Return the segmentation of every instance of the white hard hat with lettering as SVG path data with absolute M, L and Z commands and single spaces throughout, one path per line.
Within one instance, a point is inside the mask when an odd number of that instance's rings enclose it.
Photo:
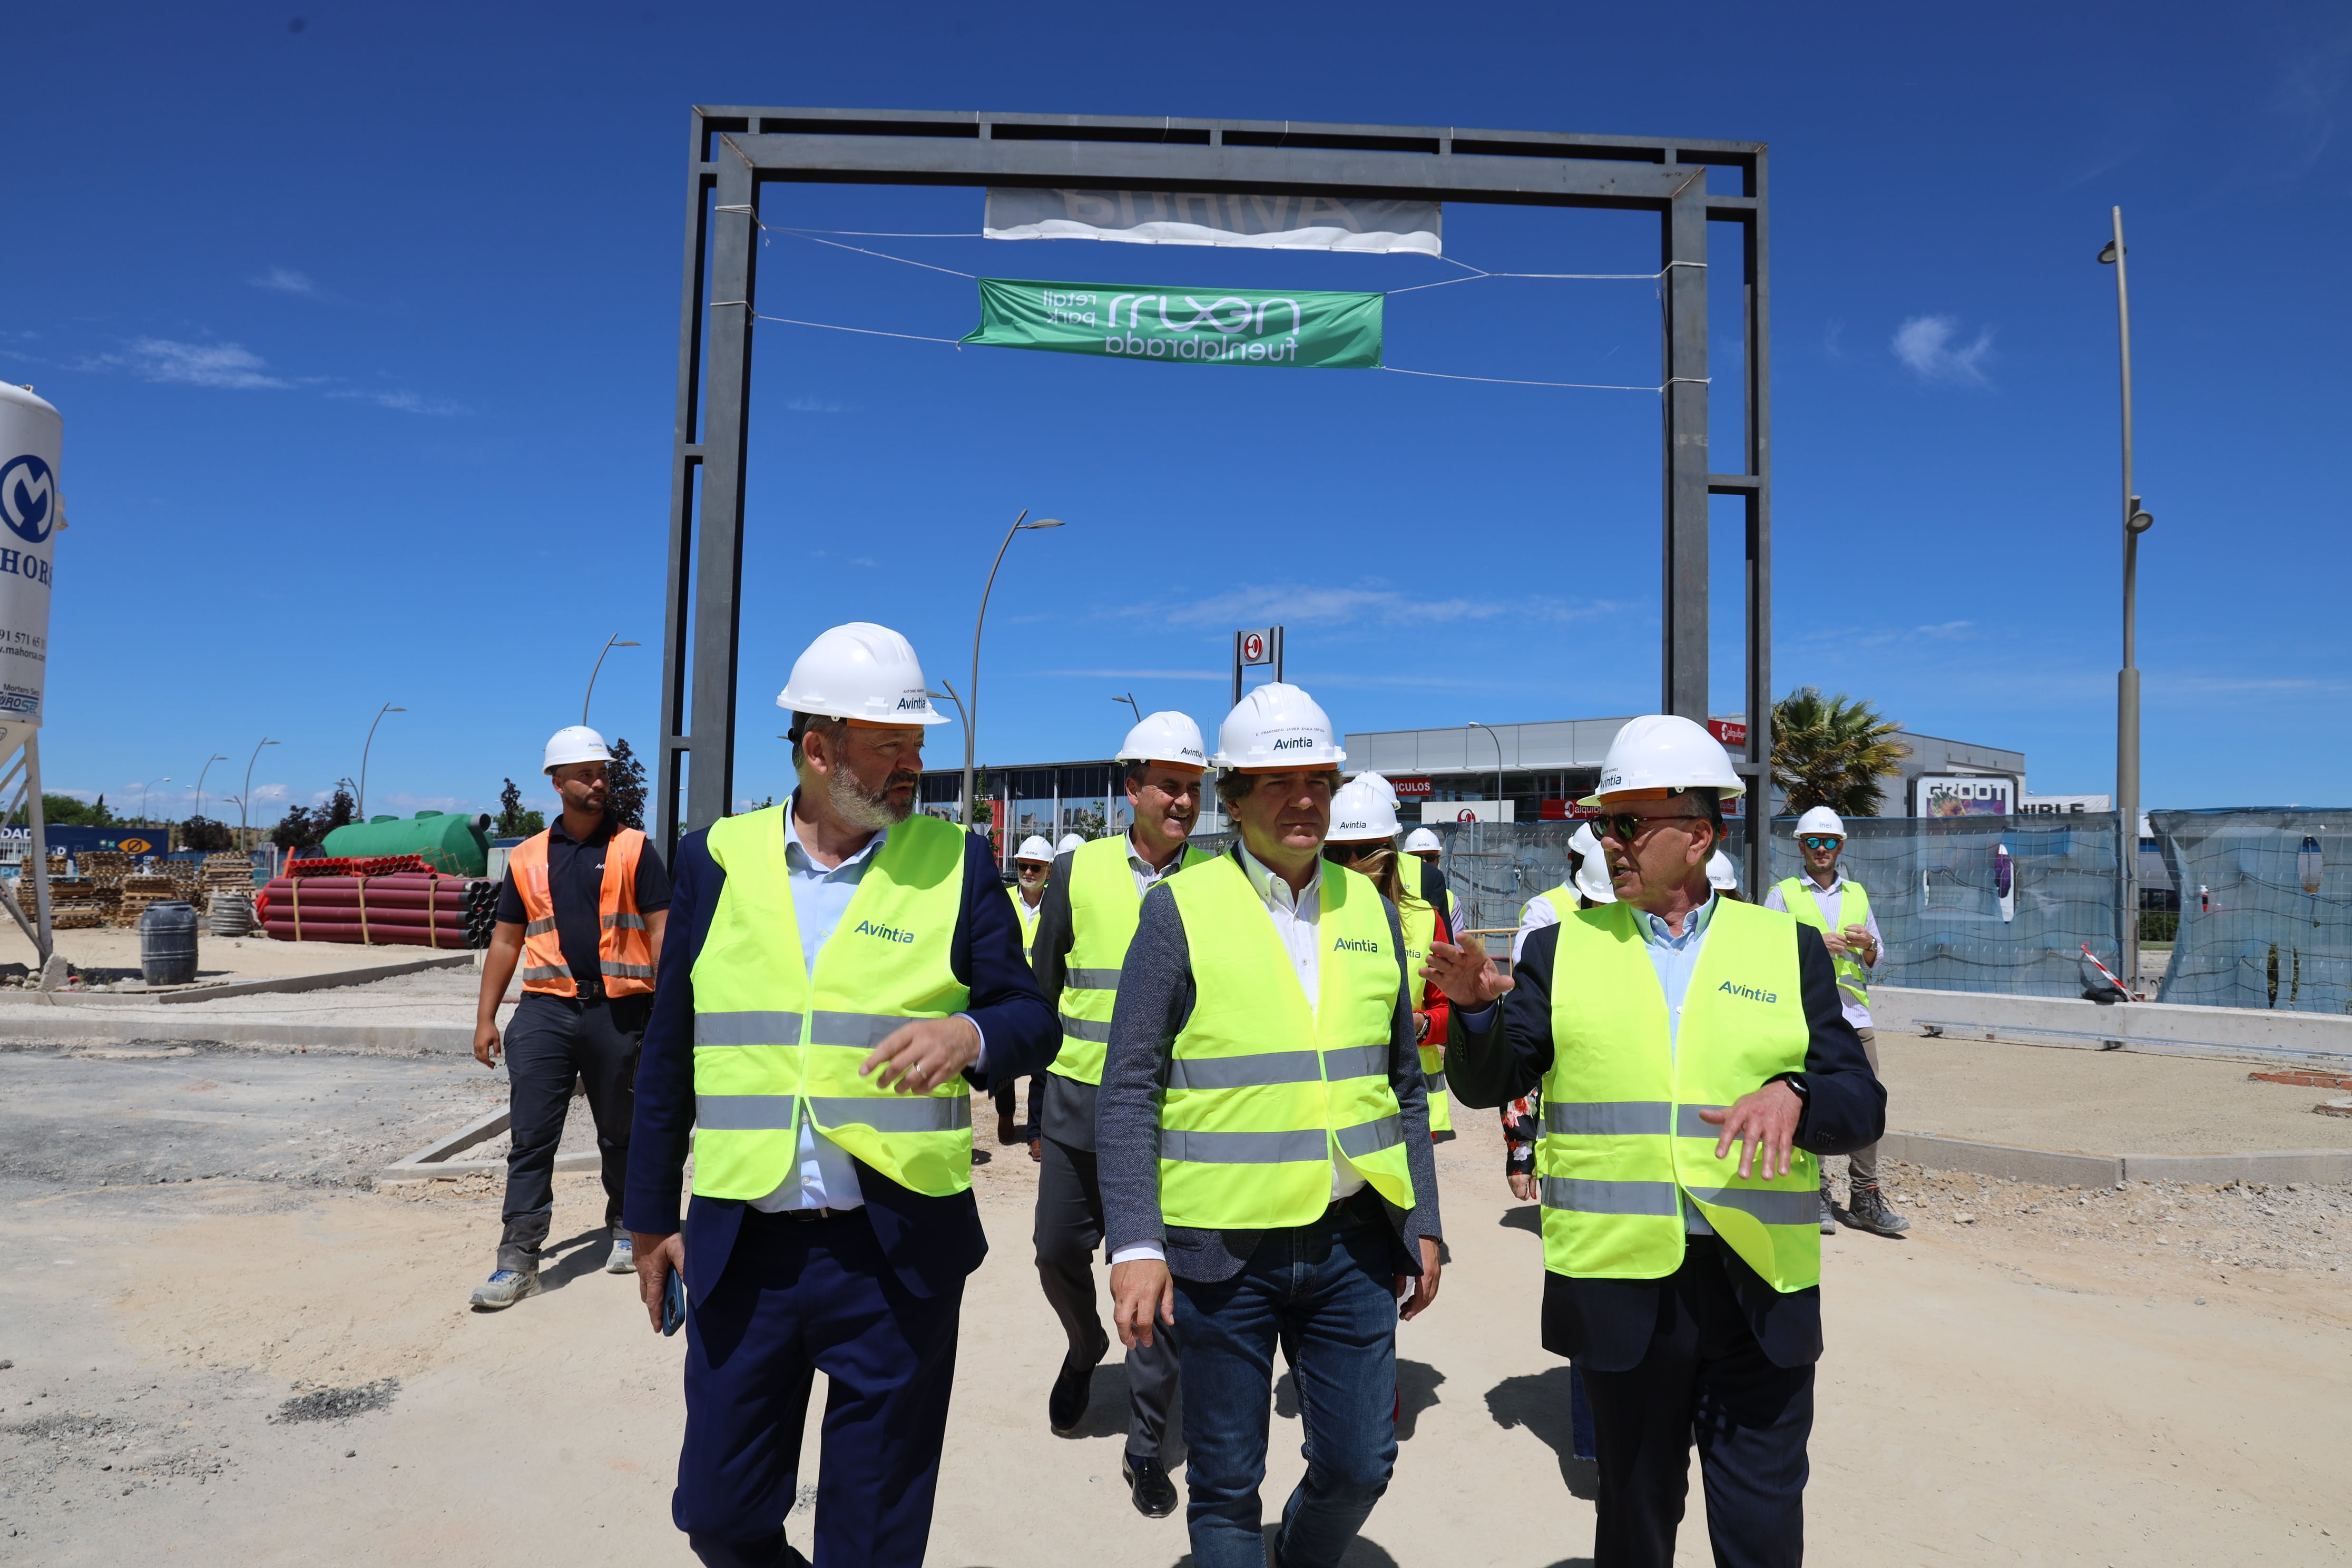
M 1745 786 L 1734 771 L 1725 748 L 1698 723 L 1678 715 L 1654 714 L 1633 718 L 1622 727 L 1606 752 L 1597 791 L 1579 804 L 1599 807 L 1607 797 L 1664 799 L 1692 788 L 1713 788 L 1725 799 L 1743 794 Z
M 551 737 L 544 749 L 543 773 L 551 773 L 559 766 L 594 761 L 611 762 L 611 754 L 604 740 L 599 732 L 586 726 L 575 725 L 561 729 Z
M 1338 745 L 1327 714 L 1303 689 L 1275 681 L 1251 689 L 1221 723 L 1218 752 L 1211 758 L 1212 765 L 1223 768 L 1255 769 L 1337 767 L 1345 763 L 1345 752 Z
M 1429 828 L 1424 826 L 1414 829 L 1405 839 L 1404 847 L 1407 853 L 1418 853 L 1442 851 L 1443 847 L 1440 838 Z
M 1834 836 L 1842 838 L 1847 836 L 1847 831 L 1839 815 L 1826 805 L 1816 805 L 1802 814 L 1796 825 L 1795 835 L 1800 837 L 1811 835 Z
M 1173 710 L 1162 710 L 1148 715 L 1130 729 L 1115 757 L 1115 762 L 1159 762 L 1204 771 L 1208 764 L 1205 745 L 1198 724 L 1188 715 Z
M 1736 890 L 1738 885 L 1737 874 L 1732 862 L 1723 851 L 1717 850 L 1707 863 L 1707 880 L 1713 889 Z
M 1364 775 L 1349 783 L 1334 793 L 1331 801 L 1331 821 L 1325 841 L 1340 843 L 1391 840 L 1400 830 L 1395 804 L 1381 793 L 1377 775 Z
M 1087 841 L 1075 831 L 1065 835 L 1055 846 L 1055 854 L 1069 853 L 1082 847 Z
M 948 722 L 948 716 L 932 708 L 917 656 L 905 637 L 874 623 L 853 622 L 824 631 L 798 658 L 776 705 L 789 710 L 888 725 L 929 725 Z
M 1396 805 L 1399 797 L 1395 785 L 1377 770 L 1358 773 L 1349 783 L 1362 784 L 1376 791 L 1392 806 Z
M 1043 837 L 1033 835 L 1025 838 L 1015 852 L 1014 858 L 1018 860 L 1031 860 L 1048 863 L 1055 858 L 1053 848 Z
M 1570 842 L 1570 851 L 1580 858 L 1572 882 L 1578 893 L 1596 903 L 1616 902 L 1605 851 L 1590 824 L 1580 824 Z

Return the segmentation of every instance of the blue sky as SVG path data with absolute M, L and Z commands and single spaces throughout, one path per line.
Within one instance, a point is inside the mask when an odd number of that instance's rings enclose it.
M 1778 685 L 1853 691 L 1917 731 L 2025 750 L 2038 791 L 2110 788 L 2118 574 L 2113 274 L 2093 260 L 2120 202 L 2132 242 L 2140 488 L 2159 520 L 2142 553 L 2147 804 L 2340 804 L 2347 753 L 2344 451 L 2352 192 L 2352 15 L 2327 4 L 1843 8 L 1314 7 L 1276 5 L 1011 16 L 962 6 L 355 6 L 299 4 L 19 8 L 0 140 L 16 237 L 0 255 L 0 371 L 62 408 L 70 531 L 59 548 L 45 761 L 51 786 L 176 802 L 212 752 L 211 807 L 264 735 L 254 814 L 268 819 L 357 770 L 369 719 L 392 701 L 370 763 L 371 810 L 491 805 L 505 775 L 532 788 L 544 735 L 573 719 L 594 653 L 615 632 L 593 719 L 649 752 L 655 739 L 687 105 L 697 102 L 1201 115 L 1744 138 L 1772 144 Z M 885 620 L 961 688 L 975 593 L 1005 523 L 1024 506 L 1072 525 L 1018 541 L 998 585 L 983 666 L 982 761 L 1103 755 L 1121 729 L 1118 692 L 1215 721 L 1232 626 L 1286 622 L 1292 671 L 1348 730 L 1636 712 L 1656 703 L 1659 500 L 1655 398 L 1334 372 L 1234 372 L 940 347 L 765 324 L 756 348 L 738 794 L 774 791 L 786 771 L 772 697 L 801 645 L 838 620 Z M 1388 363 L 1477 375 L 1645 384 L 1657 374 L 1650 284 L 1487 281 L 1391 300 Z M 861 242 L 961 272 L 1135 283 L 1396 289 L 1454 271 L 1428 259 L 950 239 Z M 950 338 L 977 319 L 969 281 L 777 237 L 761 263 L 765 310 Z M 1648 216 L 1454 207 L 1447 252 L 1489 269 L 1640 272 L 1656 265 Z M 841 229 L 976 233 L 976 191 L 770 187 L 769 221 Z

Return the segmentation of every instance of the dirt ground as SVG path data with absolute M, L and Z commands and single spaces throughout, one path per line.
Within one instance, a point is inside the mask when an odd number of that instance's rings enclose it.
M 465 1560 L 691 1562 L 667 1513 L 681 1415 L 676 1342 L 648 1331 L 628 1279 L 603 1275 L 602 1193 L 593 1175 L 562 1175 L 548 1294 L 497 1316 L 468 1312 L 466 1293 L 490 1268 L 499 1187 L 491 1178 L 364 1190 L 363 1172 L 497 1101 L 499 1077 L 446 1058 L 201 1050 L 186 1057 L 41 1050 L 0 1050 L 0 1562 L 394 1564 Z M 1811 1559 L 1820 1564 L 2340 1563 L 2352 1519 L 2339 1479 L 2352 1384 L 2352 1190 L 2150 1187 L 2084 1194 L 1895 1168 L 1889 1175 L 1917 1225 L 1903 1242 L 1845 1232 L 1827 1242 L 1827 1331 L 1809 1503 Z M 1565 1568 L 1590 1554 L 1589 1485 L 1567 1458 L 1567 1370 L 1536 1343 L 1540 1256 L 1533 1209 L 1509 1199 L 1490 1115 L 1464 1113 L 1465 1135 L 1439 1151 L 1450 1264 L 1437 1305 L 1400 1332 L 1402 1457 L 1350 1565 Z M 1108 1365 L 1079 1436 L 1053 1437 L 1042 1409 L 1062 1344 L 1026 1259 L 1034 1168 L 1023 1149 L 989 1147 L 976 1183 L 994 1251 L 970 1284 L 931 1563 L 962 1568 L 1182 1563 L 1183 1524 L 1134 1514 L 1119 1479 L 1124 1377 Z M 1271 1512 L 1301 1471 L 1296 1408 L 1277 1398 L 1266 1494 Z M 1709 1561 L 1696 1498 L 1677 1561 Z
M 276 941 L 257 935 L 236 938 L 215 937 L 200 924 L 198 934 L 198 979 L 206 982 L 247 981 L 369 967 L 430 956 L 432 950 L 421 947 Z M 55 931 L 55 948 L 77 969 L 105 979 L 139 973 L 141 935 L 133 929 L 88 928 Z M 0 957 L 32 964 L 37 955 L 18 933 L 14 947 Z M 0 923 L 0 932 L 14 929 Z

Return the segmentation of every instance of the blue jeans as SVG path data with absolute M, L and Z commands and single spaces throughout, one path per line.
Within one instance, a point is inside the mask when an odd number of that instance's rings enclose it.
M 1282 1568 L 1334 1568 L 1389 1483 L 1396 1455 L 1394 1240 L 1375 1205 L 1306 1226 L 1264 1233 L 1245 1268 L 1233 1279 L 1207 1284 L 1176 1278 L 1176 1340 L 1181 1368 L 1191 1543 L 1197 1568 L 1265 1568 L 1261 1501 L 1276 1343 L 1288 1347 L 1299 1398 L 1307 1471 L 1284 1507 L 1276 1550 Z

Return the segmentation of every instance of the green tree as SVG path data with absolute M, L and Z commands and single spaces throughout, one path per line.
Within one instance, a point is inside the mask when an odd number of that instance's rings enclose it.
M 1772 782 L 1785 794 L 1787 812 L 1801 813 L 1816 805 L 1827 805 L 1843 816 L 1876 816 L 1885 795 L 1880 780 L 1895 775 L 1909 750 L 1895 738 L 1903 726 L 1880 716 L 1869 704 L 1841 692 L 1825 699 L 1816 687 L 1801 687 L 1773 708 Z
M 320 843 L 323 837 L 322 823 L 306 808 L 298 805 L 291 807 L 281 820 L 269 833 L 269 840 L 282 849 L 288 851 L 312 847 Z
M 499 795 L 500 810 L 494 825 L 494 836 L 500 837 L 527 837 L 544 830 L 544 818 L 541 811 L 523 808 L 521 791 L 510 777 L 503 780 L 504 786 Z
M 322 841 L 326 835 L 339 827 L 352 824 L 356 818 L 356 802 L 350 789 L 339 782 L 324 812 L 318 819 L 319 837 L 314 842 Z
M 620 826 L 644 830 L 644 810 L 647 795 L 646 774 L 643 764 L 636 757 L 625 738 L 616 738 L 612 745 L 609 774 L 608 810 Z
M 181 845 L 184 848 L 208 852 L 223 852 L 234 848 L 234 831 L 224 823 L 198 815 L 186 818 L 180 826 Z

